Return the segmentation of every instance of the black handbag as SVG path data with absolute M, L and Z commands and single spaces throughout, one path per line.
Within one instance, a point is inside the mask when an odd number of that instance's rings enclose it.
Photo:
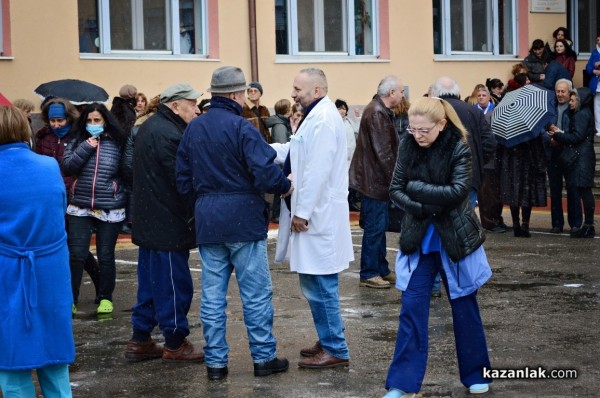
M 563 148 L 558 158 L 558 163 L 564 168 L 570 168 L 574 165 L 577 160 L 579 156 L 579 152 L 572 146 L 570 145 Z

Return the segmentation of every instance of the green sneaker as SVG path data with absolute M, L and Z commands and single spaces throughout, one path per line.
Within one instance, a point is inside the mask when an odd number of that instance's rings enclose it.
M 111 301 L 107 299 L 102 299 L 97 309 L 97 313 L 100 314 L 109 314 L 113 312 L 113 305 Z

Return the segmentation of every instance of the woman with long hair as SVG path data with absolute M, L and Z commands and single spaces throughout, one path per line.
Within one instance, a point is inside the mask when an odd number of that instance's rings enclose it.
M 75 180 L 71 188 L 67 210 L 69 229 L 69 244 L 72 280 L 73 300 L 73 312 L 76 312 L 83 267 L 89 248 L 93 230 L 96 230 L 96 252 L 101 272 L 100 277 L 98 314 L 109 314 L 113 312 L 112 296 L 115 286 L 116 273 L 115 260 L 115 249 L 117 238 L 125 218 L 126 197 L 121 177 L 122 158 L 127 137 L 116 119 L 103 104 L 93 103 L 86 107 L 73 127 L 73 137 L 66 148 L 61 167 L 66 175 L 74 176 Z

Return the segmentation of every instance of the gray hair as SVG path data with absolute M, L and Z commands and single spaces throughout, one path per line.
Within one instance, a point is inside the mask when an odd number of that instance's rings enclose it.
M 560 78 L 562 79 L 557 80 L 554 87 L 556 89 L 557 86 L 562 83 L 567 84 L 568 88 L 568 91 L 573 91 L 573 85 L 572 81 L 564 78 Z
M 399 80 L 397 76 L 393 75 L 389 75 L 385 77 L 380 81 L 377 91 L 377 94 L 381 97 L 385 97 L 389 96 L 391 90 L 399 89 Z
M 456 81 L 452 78 L 448 76 L 439 77 L 435 82 L 432 87 L 433 95 L 439 97 L 448 96 L 453 97 L 460 98 L 460 89 Z
M 303 69 L 299 72 L 307 75 L 311 77 L 311 78 L 315 83 L 315 85 L 321 88 L 326 95 L 328 91 L 328 86 L 327 79 L 323 70 L 315 67 L 309 67 Z

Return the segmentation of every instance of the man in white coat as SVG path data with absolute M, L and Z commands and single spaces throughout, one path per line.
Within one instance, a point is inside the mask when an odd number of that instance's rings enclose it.
M 304 109 L 304 117 L 289 144 L 273 144 L 280 155 L 289 147 L 289 151 L 284 166 L 284 172 L 291 172 L 295 188 L 288 204 L 282 200 L 279 234 L 277 262 L 288 254 L 292 271 L 298 272 L 301 290 L 309 303 L 319 340 L 312 347 L 301 350 L 301 355 L 307 357 L 299 362 L 299 366 L 305 368 L 324 368 L 349 366 L 349 352 L 345 337 L 339 302 L 338 274 L 349 267 L 349 262 L 354 260 L 349 219 L 348 194 L 347 147 L 343 122 L 333 102 L 326 95 L 328 90 L 326 77 L 322 70 L 315 68 L 308 68 L 300 71 L 293 81 L 292 99 Z

